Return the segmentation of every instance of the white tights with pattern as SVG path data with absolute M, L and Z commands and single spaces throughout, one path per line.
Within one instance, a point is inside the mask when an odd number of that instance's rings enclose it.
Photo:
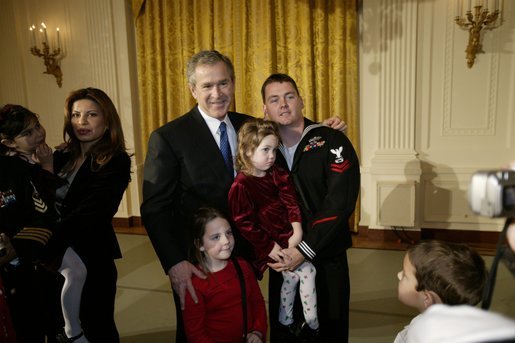
M 318 329 L 319 325 L 317 313 L 317 297 L 315 283 L 316 270 L 312 263 L 306 261 L 293 271 L 286 271 L 282 272 L 283 278 L 283 283 L 281 287 L 281 294 L 279 314 L 279 322 L 284 325 L 289 325 L 293 323 L 293 308 L 297 287 L 300 281 L 299 289 L 300 297 L 302 303 L 304 318 L 309 327 L 314 330 Z

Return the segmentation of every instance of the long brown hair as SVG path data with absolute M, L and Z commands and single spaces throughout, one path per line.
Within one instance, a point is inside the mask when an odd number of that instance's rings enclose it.
M 71 92 L 65 102 L 64 115 L 64 124 L 63 137 L 72 155 L 71 162 L 63 171 L 65 174 L 69 172 L 73 169 L 75 163 L 81 154 L 80 140 L 75 136 L 71 122 L 73 105 L 77 100 L 87 99 L 96 103 L 102 111 L 107 129 L 102 138 L 91 147 L 85 156 L 91 156 L 92 160 L 91 169 L 95 171 L 100 169 L 104 165 L 117 153 L 126 151 L 126 147 L 120 118 L 116 109 L 112 101 L 106 93 L 99 89 L 93 88 L 83 88 Z
M 217 209 L 209 207 L 200 207 L 196 212 L 193 219 L 192 234 L 193 232 L 193 248 L 190 254 L 190 260 L 194 263 L 198 263 L 201 268 L 205 273 L 209 274 L 210 272 L 208 267 L 206 261 L 205 255 L 200 249 L 203 243 L 203 238 L 207 224 L 213 220 L 217 218 L 221 218 L 227 220 L 226 216 L 222 212 Z

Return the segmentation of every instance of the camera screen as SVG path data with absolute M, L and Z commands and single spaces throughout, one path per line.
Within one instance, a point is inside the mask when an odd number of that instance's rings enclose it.
M 514 210 L 515 208 L 515 186 L 509 186 L 504 188 L 504 206 L 505 210 Z

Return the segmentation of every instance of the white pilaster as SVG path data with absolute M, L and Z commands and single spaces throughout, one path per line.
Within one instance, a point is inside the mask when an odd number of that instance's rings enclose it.
M 416 208 L 417 186 L 420 180 L 421 170 L 415 147 L 416 54 L 417 50 L 417 2 L 398 0 L 382 0 L 369 7 L 364 1 L 363 14 L 364 24 L 362 28 L 368 40 L 363 43 L 361 81 L 361 110 L 365 118 L 362 122 L 362 137 L 376 134 L 376 140 L 369 140 L 363 150 L 363 188 L 368 189 L 368 194 L 362 194 L 362 222 L 370 228 L 379 228 L 387 225 L 417 227 Z M 377 102 L 367 103 L 369 91 L 372 97 L 376 96 Z

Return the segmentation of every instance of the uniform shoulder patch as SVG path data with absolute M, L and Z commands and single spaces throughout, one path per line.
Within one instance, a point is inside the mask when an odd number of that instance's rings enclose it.
M 8 207 L 9 206 L 15 203 L 16 203 L 16 197 L 14 193 L 11 189 L 9 189 L 5 191 L 0 191 L 0 208 Z
M 325 141 L 321 140 L 323 138 L 320 136 L 315 136 L 311 138 L 310 138 L 307 145 L 304 147 L 303 152 L 307 152 L 321 147 L 325 144 Z

